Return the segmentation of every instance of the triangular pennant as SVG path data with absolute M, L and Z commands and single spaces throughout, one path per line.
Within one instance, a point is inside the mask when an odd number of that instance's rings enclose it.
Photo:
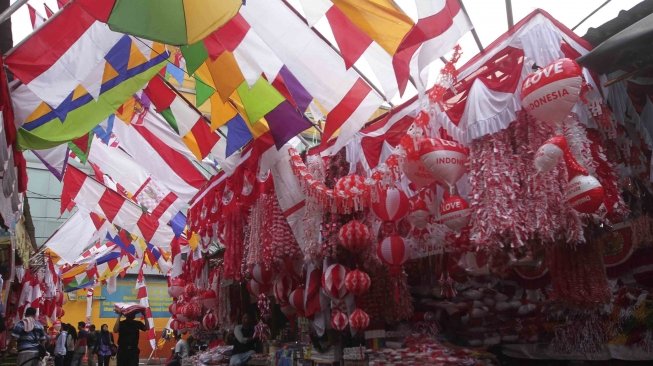
M 195 77 L 196 101 L 195 106 L 199 107 L 205 103 L 215 92 L 215 90 L 200 79 Z
M 245 121 L 240 115 L 236 115 L 232 120 L 227 123 L 227 136 L 226 157 L 229 157 L 239 149 L 246 145 L 248 142 L 252 140 L 252 134 L 247 126 Z
M 127 66 L 128 71 L 129 70 L 133 68 L 141 65 L 147 62 L 146 58 L 139 49 L 135 43 L 136 42 L 132 42 L 130 50 L 129 59 Z
M 87 160 L 93 136 L 93 132 L 90 132 L 68 143 L 70 149 L 79 159 L 82 164 L 85 164 Z
M 201 41 L 190 45 L 182 46 L 181 49 L 182 54 L 186 62 L 186 69 L 189 75 L 194 74 L 197 69 L 203 64 L 208 57 L 208 52 L 204 44 L 205 43 Z

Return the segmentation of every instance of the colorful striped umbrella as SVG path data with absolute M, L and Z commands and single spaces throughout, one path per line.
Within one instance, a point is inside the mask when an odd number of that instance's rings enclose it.
M 237 14 L 242 4 L 242 0 L 222 0 L 216 1 L 194 0 L 108 0 L 114 3 L 108 22 L 111 29 L 117 31 L 172 45 L 185 45 L 200 41 L 228 21 Z

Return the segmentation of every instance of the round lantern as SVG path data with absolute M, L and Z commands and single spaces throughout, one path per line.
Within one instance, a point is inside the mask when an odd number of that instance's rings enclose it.
M 564 136 L 554 136 L 546 141 L 537 151 L 534 158 L 534 164 L 539 173 L 545 173 L 553 169 L 559 162 L 568 148 L 566 140 Z
M 401 167 L 404 173 L 408 179 L 412 182 L 419 188 L 425 187 L 433 184 L 436 180 L 419 157 L 407 157 L 403 161 Z
M 290 293 L 289 300 L 290 305 L 294 308 L 298 315 L 303 316 L 304 314 L 305 309 L 304 302 L 304 297 L 305 293 L 303 288 L 298 288 L 296 289 Z
M 180 278 L 173 278 L 170 282 L 170 287 L 169 285 L 168 292 L 169 296 L 173 298 L 177 298 L 178 297 L 184 293 L 184 289 L 186 285 L 186 281 Z
M 418 197 L 417 199 L 413 200 L 411 210 L 408 218 L 412 226 L 417 229 L 424 229 L 428 225 L 429 219 L 431 214 L 426 203 L 424 199 Z
M 203 329 L 212 330 L 216 328 L 218 324 L 218 320 L 216 316 L 211 312 L 210 311 L 206 314 L 205 314 L 202 320 L 202 326 L 205 328 Z
M 291 291 L 292 291 L 293 283 L 291 278 L 287 276 L 282 276 L 277 279 L 274 284 L 273 289 L 274 294 L 278 302 L 283 305 L 288 303 L 289 296 Z
M 322 287 L 325 293 L 331 298 L 336 300 L 341 299 L 346 295 L 347 291 L 345 285 L 345 279 L 347 271 L 343 265 L 337 264 L 332 264 L 325 270 L 322 276 Z
M 217 295 L 214 290 L 207 289 L 206 290 L 200 291 L 200 296 L 199 294 L 201 304 L 203 307 L 208 309 L 212 308 L 216 308 L 218 304 L 218 300 Z
M 368 314 L 364 311 L 360 309 L 356 309 L 349 317 L 349 323 L 352 329 L 356 332 L 361 331 L 365 329 L 369 326 L 370 319 Z
M 336 204 L 342 209 L 346 211 L 351 210 L 357 210 L 363 207 L 364 202 L 366 202 L 369 196 L 368 187 L 365 182 L 365 178 L 359 175 L 349 175 L 339 178 L 334 187 L 333 192 Z
M 399 267 L 405 263 L 409 256 L 408 249 L 403 238 L 394 234 L 384 239 L 378 244 L 377 251 L 378 257 L 386 264 L 392 267 Z
M 272 280 L 272 271 L 265 266 L 257 263 L 253 267 L 251 272 L 252 276 L 255 280 L 261 284 L 269 284 Z
M 521 94 L 522 106 L 531 116 L 541 121 L 553 124 L 560 123 L 571 111 L 573 107 L 578 100 L 581 92 L 582 82 L 582 68 L 572 59 L 565 58 L 556 61 L 540 69 L 526 77 L 522 85 Z
M 371 285 L 371 281 L 370 276 L 366 273 L 357 269 L 349 272 L 345 277 L 345 286 L 348 292 L 357 295 L 361 295 L 368 291 Z
M 255 280 L 251 279 L 248 281 L 246 286 L 249 292 L 252 296 L 257 297 L 261 294 L 265 294 L 266 293 L 270 290 L 271 286 L 267 284 L 261 284 Z
M 341 311 L 335 309 L 332 313 L 331 320 L 331 324 L 332 328 L 337 330 L 339 331 L 343 331 L 347 326 L 349 322 L 349 320 L 346 314 Z
M 440 216 L 440 221 L 453 231 L 458 231 L 468 225 L 471 215 L 471 211 L 467 202 L 461 197 L 457 195 L 450 195 L 445 193 L 441 202 L 439 210 Z
M 462 176 L 465 172 L 465 166 L 467 162 L 468 153 L 468 149 L 464 147 L 456 142 L 437 138 L 433 139 L 423 139 L 420 143 L 420 158 L 434 178 L 438 181 L 453 186 Z
M 361 252 L 369 246 L 371 234 L 369 228 L 364 224 L 356 220 L 352 220 L 341 227 L 338 234 L 339 241 L 345 248 L 353 252 Z
M 577 175 L 569 181 L 565 191 L 565 200 L 575 210 L 582 213 L 594 213 L 600 207 L 603 202 L 605 193 L 604 189 L 598 180 L 594 177 L 590 175 Z
M 194 283 L 190 283 L 186 285 L 184 289 L 184 296 L 188 297 L 186 298 L 191 298 L 195 296 L 198 290 Z
M 391 221 L 395 222 L 400 220 L 408 214 L 410 207 L 409 199 L 403 191 L 395 187 L 390 187 L 384 190 L 380 190 L 378 195 L 379 201 L 372 204 L 372 208 L 377 217 L 384 221 Z

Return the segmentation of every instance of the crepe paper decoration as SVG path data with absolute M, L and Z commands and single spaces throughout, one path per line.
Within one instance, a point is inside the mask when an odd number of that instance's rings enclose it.
M 106 20 L 112 30 L 172 45 L 185 45 L 194 43 L 203 39 L 216 29 L 223 25 L 236 15 L 242 4 L 242 0 L 227 0 L 208 4 L 197 0 L 176 0 L 168 1 L 164 4 L 158 1 L 150 0 L 135 2 L 127 0 L 111 0 L 112 6 Z

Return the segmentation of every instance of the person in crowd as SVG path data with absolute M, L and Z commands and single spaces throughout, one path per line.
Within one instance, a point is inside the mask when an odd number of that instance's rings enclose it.
M 87 338 L 87 362 L 88 366 L 96 366 L 95 352 L 94 351 L 96 347 L 97 337 L 98 331 L 97 333 L 95 325 L 91 324 L 89 327 Z
M 18 366 L 38 366 L 41 356 L 41 350 L 45 351 L 45 346 L 46 336 L 44 327 L 36 318 L 36 308 L 28 307 L 25 312 L 25 317 L 14 326 L 11 333 L 13 337 L 17 339 L 17 348 L 18 352 L 17 363 Z
M 77 339 L 75 344 L 75 348 L 71 363 L 71 366 L 82 366 L 83 357 L 85 356 L 87 352 L 88 338 L 89 334 L 86 328 L 85 322 L 81 321 L 78 324 L 78 330 Z
M 254 325 L 252 319 L 249 314 L 244 314 L 242 318 L 242 324 L 236 326 L 234 330 L 234 342 L 233 354 L 230 360 L 230 366 L 239 366 L 246 365 L 248 360 L 254 355 L 257 344 L 256 340 L 254 337 Z
M 121 320 L 123 314 L 119 314 L 113 329 L 113 333 L 118 333 L 118 343 L 117 364 L 121 366 L 138 366 L 139 362 L 139 356 L 140 350 L 138 349 L 139 337 L 139 331 L 147 331 L 149 328 L 148 323 L 135 320 L 135 313 L 125 315 L 125 320 Z
M 99 334 L 97 336 L 97 340 L 95 344 L 95 348 L 94 352 L 98 357 L 98 366 L 109 366 L 109 363 L 112 356 L 112 348 L 116 347 L 114 342 L 113 335 L 109 330 L 108 324 L 102 324 Z
M 190 349 L 187 340 L 185 340 L 180 332 L 175 333 L 176 344 L 174 348 L 172 360 L 166 366 L 180 366 L 185 365 L 189 358 L 190 354 Z
M 68 334 L 66 341 L 66 354 L 64 358 L 64 366 L 71 366 L 77 342 L 78 335 L 75 327 L 71 324 L 67 323 L 66 326 Z
M 62 330 L 62 325 L 61 321 L 58 320 L 53 323 L 53 325 L 49 328 L 47 336 L 47 345 L 46 347 L 49 353 L 50 353 L 53 357 L 55 353 L 54 351 L 58 337 Z
M 54 353 L 53 351 L 54 361 L 54 366 L 65 366 L 65 357 L 67 353 L 67 341 L 69 337 L 68 328 L 64 323 L 63 327 L 60 323 L 59 326 L 61 330 L 57 336 L 55 340 Z

